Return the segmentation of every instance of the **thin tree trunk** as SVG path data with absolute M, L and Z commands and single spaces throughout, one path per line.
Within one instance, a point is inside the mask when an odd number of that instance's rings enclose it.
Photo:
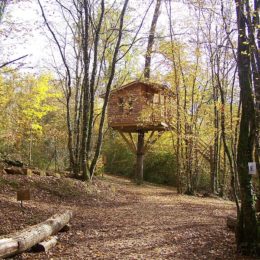
M 101 11 L 99 20 L 97 28 L 95 30 L 94 50 L 94 57 L 91 77 L 90 82 L 90 112 L 88 128 L 88 132 L 86 148 L 87 152 L 86 153 L 88 158 L 91 148 L 91 143 L 94 120 L 94 115 L 95 95 L 95 82 L 97 71 L 98 46 L 99 44 L 100 34 L 104 13 L 105 6 L 104 5 L 104 0 L 102 0 L 100 4 L 101 6 Z
M 38 3 L 41 11 L 42 16 L 49 31 L 52 36 L 55 43 L 58 49 L 63 64 L 65 68 L 66 75 L 65 82 L 65 86 L 66 106 L 66 119 L 68 135 L 68 146 L 70 165 L 70 171 L 74 171 L 75 162 L 73 148 L 73 136 L 71 124 L 70 106 L 71 98 L 71 72 L 68 64 L 66 58 L 65 53 L 55 33 L 55 32 L 50 25 L 45 14 L 44 9 L 42 5 L 40 0 L 37 0 Z
M 181 121 L 180 114 L 180 94 L 179 87 L 180 81 L 178 75 L 176 60 L 176 57 L 174 51 L 173 26 L 172 28 L 172 6 L 170 0 L 169 3 L 169 10 L 167 9 L 169 19 L 169 23 L 171 43 L 171 51 L 173 64 L 174 72 L 175 87 L 176 103 L 176 126 L 177 134 L 176 139 L 177 137 L 176 148 L 176 173 L 177 181 L 176 179 L 177 187 L 177 191 L 178 193 L 182 193 L 181 173 L 180 156 L 181 136 L 181 124 L 180 119 Z
M 88 180 L 89 178 L 88 167 L 87 169 L 88 165 L 87 159 L 88 159 L 86 147 L 87 143 L 88 128 L 89 120 L 89 101 L 90 97 L 89 80 L 89 62 L 90 64 L 89 55 L 89 4 L 88 0 L 84 0 L 83 4 L 84 16 L 84 24 L 82 44 L 83 46 L 84 68 L 83 90 L 83 108 L 82 129 L 81 154 L 82 170 L 83 176 L 83 180 Z
M 151 63 L 151 58 L 152 50 L 154 43 L 155 33 L 157 22 L 159 16 L 161 3 L 161 0 L 157 0 L 156 2 L 156 6 L 154 12 L 152 21 L 150 29 L 148 41 L 145 59 L 144 78 L 148 80 L 150 79 Z
M 218 76 L 217 75 L 218 82 L 218 86 L 220 91 L 221 103 L 222 107 L 221 112 L 221 133 L 224 149 L 224 151 L 227 156 L 230 168 L 231 174 L 231 185 L 233 192 L 234 199 L 236 203 L 237 210 L 238 216 L 239 214 L 239 205 L 237 193 L 235 185 L 235 174 L 233 164 L 233 160 L 227 143 L 226 138 L 226 131 L 225 126 L 226 122 L 225 117 L 225 102 L 224 91 L 223 91 L 221 83 Z
M 104 99 L 104 103 L 102 109 L 100 123 L 99 125 L 98 138 L 93 159 L 90 166 L 90 178 L 92 178 L 93 177 L 98 158 L 99 157 L 102 144 L 103 136 L 103 129 L 105 118 L 106 110 L 108 102 L 110 92 L 112 83 L 114 78 L 117 60 L 119 50 L 123 33 L 124 18 L 127 7 L 129 0 L 125 0 L 124 3 L 120 16 L 120 22 L 118 35 L 117 42 L 116 44 L 111 67 L 111 71 L 108 82 L 106 86 L 106 91 Z

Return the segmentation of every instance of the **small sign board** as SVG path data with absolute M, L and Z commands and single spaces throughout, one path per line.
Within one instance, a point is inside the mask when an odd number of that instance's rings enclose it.
M 103 164 L 106 165 L 107 163 L 107 157 L 108 156 L 104 155 L 102 157 Z
M 252 175 L 256 175 L 257 171 L 256 167 L 256 163 L 254 162 L 248 162 L 249 174 Z
M 17 193 L 17 201 L 21 201 L 28 200 L 32 199 L 30 197 L 30 190 L 28 189 L 24 189 L 22 190 L 18 190 Z

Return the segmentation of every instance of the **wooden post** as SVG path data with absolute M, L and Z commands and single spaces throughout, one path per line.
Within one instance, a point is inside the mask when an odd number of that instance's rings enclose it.
M 137 154 L 136 161 L 136 180 L 137 184 L 142 184 L 143 182 L 143 170 L 144 152 L 144 132 L 142 131 L 141 130 L 138 134 L 137 151 L 136 156 Z
M 133 144 L 133 140 L 129 141 L 125 135 L 124 132 L 120 131 L 119 132 L 119 133 L 125 141 L 131 150 L 135 155 L 136 151 L 136 148 L 134 142 Z

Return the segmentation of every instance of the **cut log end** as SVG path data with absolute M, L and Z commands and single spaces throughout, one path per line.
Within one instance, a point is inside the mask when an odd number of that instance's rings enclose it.
M 48 239 L 37 244 L 32 247 L 32 251 L 35 252 L 47 252 L 57 244 L 57 240 L 58 241 L 56 236 L 53 236 Z
M 70 224 L 66 224 L 59 232 L 67 232 L 71 229 L 71 225 Z

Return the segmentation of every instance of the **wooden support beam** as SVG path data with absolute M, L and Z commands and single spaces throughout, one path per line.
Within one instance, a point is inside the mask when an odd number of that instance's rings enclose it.
M 135 143 L 131 132 L 128 133 L 128 134 L 132 143 L 133 146 L 136 152 L 137 149 L 136 144 Z
M 150 135 L 147 140 L 144 146 L 144 150 L 146 151 L 148 146 L 149 146 L 150 142 L 151 142 L 151 138 L 152 138 L 155 132 L 156 131 L 152 131 L 150 134 Z
M 152 145 L 158 141 L 163 134 L 165 132 L 158 132 L 158 133 L 157 137 L 152 140 L 150 140 L 150 141 L 144 148 L 144 153 L 145 153 L 149 150 Z
M 120 131 L 118 131 L 119 133 L 125 141 L 129 147 L 131 151 L 135 154 L 136 154 L 137 150 L 135 146 L 133 146 L 132 141 L 131 143 L 125 135 L 124 132 Z

